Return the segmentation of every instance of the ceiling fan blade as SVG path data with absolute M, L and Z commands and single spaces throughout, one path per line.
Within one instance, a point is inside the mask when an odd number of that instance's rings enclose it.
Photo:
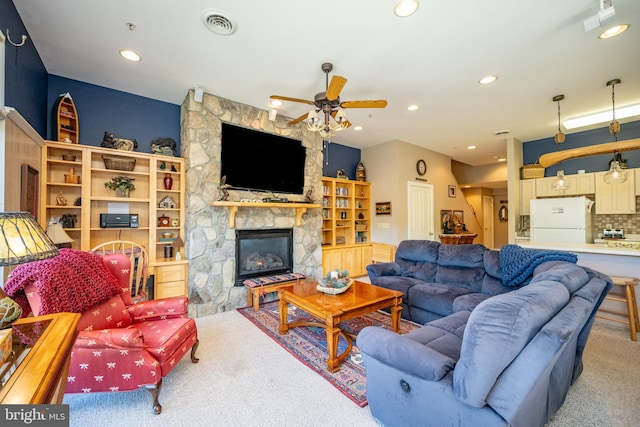
M 301 116 L 287 123 L 290 125 L 294 125 L 301 122 L 307 118 L 308 114 L 308 112 Z
M 306 100 L 295 98 L 281 96 L 275 95 L 270 96 L 271 99 L 276 99 L 284 101 L 289 101 L 294 102 L 303 103 L 311 105 L 315 105 L 314 101 Z
M 386 100 L 361 100 L 359 101 L 346 101 L 341 103 L 341 108 L 384 108 L 388 105 Z
M 327 100 L 333 100 L 337 99 L 346 83 L 347 79 L 340 76 L 334 75 L 331 80 L 325 94 Z

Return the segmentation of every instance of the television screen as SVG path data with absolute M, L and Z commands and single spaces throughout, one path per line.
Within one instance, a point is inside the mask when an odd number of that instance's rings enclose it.
M 302 145 L 301 141 L 272 134 L 257 131 L 228 124 L 222 123 L 221 148 L 221 176 L 226 176 L 226 183 L 236 189 L 244 189 L 262 192 L 280 193 L 303 194 L 306 150 Z

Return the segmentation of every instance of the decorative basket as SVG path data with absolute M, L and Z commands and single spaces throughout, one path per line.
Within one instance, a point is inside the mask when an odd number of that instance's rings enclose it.
M 106 168 L 112 170 L 133 171 L 136 163 L 136 159 L 125 157 L 114 156 L 108 155 L 103 155 L 103 160 Z
M 523 165 L 521 169 L 521 179 L 526 179 L 543 178 L 544 176 L 545 168 L 538 164 L 531 164 L 529 165 Z
M 75 184 L 79 184 L 80 180 L 80 176 L 78 175 L 74 175 L 74 170 L 72 167 L 70 170 L 70 174 L 64 174 L 64 182 L 66 183 Z
M 340 288 L 338 288 L 327 286 L 323 286 L 323 281 L 322 278 L 316 288 L 319 291 L 328 294 L 335 295 L 343 293 L 347 291 L 351 286 L 354 282 L 354 280 L 349 278 L 347 279 L 346 280 L 346 285 Z

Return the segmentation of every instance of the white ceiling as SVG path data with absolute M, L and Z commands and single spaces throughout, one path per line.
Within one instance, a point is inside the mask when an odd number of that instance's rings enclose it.
M 599 0 L 473 0 L 423 1 L 415 16 L 398 18 L 392 12 L 397 0 L 326 0 L 322 1 L 192 0 L 183 2 L 164 0 L 59 1 L 13 0 L 16 7 L 49 73 L 180 105 L 190 89 L 198 85 L 208 93 L 265 109 L 272 94 L 312 100 L 326 86 L 321 63 L 334 63 L 334 73 L 348 78 L 340 100 L 388 99 L 387 109 L 347 109 L 349 121 L 364 128 L 360 133 L 350 128 L 334 136 L 333 141 L 360 149 L 396 139 L 422 146 L 471 165 L 489 164 L 506 155 L 505 138 L 493 134 L 505 129 L 523 142 L 553 136 L 557 127 L 557 107 L 551 97 L 563 93 L 562 118 L 611 109 L 611 91 L 605 82 L 618 77 L 623 83 L 616 87 L 616 107 L 640 102 L 640 0 L 613 0 L 618 22 L 631 24 L 631 28 L 621 36 L 607 40 L 597 39 L 598 30 L 584 32 L 583 20 L 599 11 Z M 203 11 L 213 8 L 223 10 L 235 20 L 238 30 L 230 36 L 216 35 L 202 24 Z M 286 103 L 279 114 L 296 118 L 309 110 L 306 104 Z M 140 63 L 125 62 L 117 53 L 122 48 L 133 49 L 143 57 Z M 500 76 L 494 84 L 482 87 L 476 82 L 488 73 Z M 413 113 L 405 109 L 411 103 L 422 107 Z M 477 145 L 474 151 L 466 150 L 468 145 Z M 136 24 L 132 32 L 126 24 Z

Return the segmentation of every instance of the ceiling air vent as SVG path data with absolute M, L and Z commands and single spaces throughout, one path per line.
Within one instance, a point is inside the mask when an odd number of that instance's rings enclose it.
M 228 13 L 218 9 L 208 9 L 203 12 L 202 17 L 204 25 L 213 32 L 219 35 L 229 35 L 235 32 L 236 28 L 235 21 L 230 17 Z

